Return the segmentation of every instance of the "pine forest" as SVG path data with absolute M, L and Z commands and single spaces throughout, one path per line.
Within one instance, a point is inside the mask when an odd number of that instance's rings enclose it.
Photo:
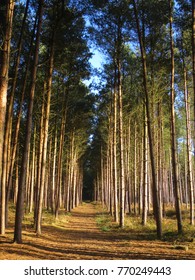
M 195 0 L 4 0 L 0 0 L 0 259 L 195 259 L 195 108 Z

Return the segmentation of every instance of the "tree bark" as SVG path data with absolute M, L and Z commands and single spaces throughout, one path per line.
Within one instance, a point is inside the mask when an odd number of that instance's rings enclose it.
M 67 108 L 68 108 L 67 106 L 69 91 L 66 92 L 64 89 L 64 98 L 62 111 L 62 115 L 60 132 L 60 136 L 59 151 L 58 156 L 57 171 L 56 190 L 57 195 L 56 196 L 55 215 L 56 218 L 58 218 L 58 214 L 60 205 L 61 185 L 61 179 L 62 161 L 63 152 L 64 142 L 65 132 L 66 124 Z M 69 210 L 69 189 L 67 195 L 68 199 L 67 206 Z M 67 183 L 69 184 L 69 182 Z M 68 185 L 68 189 L 69 187 Z
M 23 84 L 20 102 L 19 108 L 16 119 L 16 124 L 14 130 L 13 137 L 12 135 L 13 143 L 11 148 L 10 159 L 10 163 L 8 171 L 7 191 L 6 194 L 6 226 L 8 222 L 8 203 L 9 201 L 11 188 L 13 175 L 14 168 L 16 156 L 18 141 L 19 134 L 20 128 L 20 123 L 23 110 L 23 102 L 27 83 L 28 71 L 29 71 L 31 56 L 32 52 L 32 48 L 36 26 L 37 19 L 35 19 L 35 22 L 31 39 L 29 55 L 28 54 L 28 59 L 26 67 L 26 71 Z M 19 48 L 23 47 L 22 46 L 22 33 L 21 35 L 21 39 L 19 44 Z M 26 15 L 28 4 L 27 2 L 26 7 L 25 13 Z M 24 17 L 23 22 L 23 26 L 24 26 L 25 20 L 25 15 Z M 15 85 L 13 84 L 12 88 L 15 88 Z M 17 71 L 15 74 L 17 79 Z M 18 54 L 17 61 L 19 57 L 19 55 Z M 22 27 L 22 31 L 23 29 L 24 27 Z
M 145 225 L 146 225 L 147 221 L 148 203 L 147 204 L 148 198 L 148 136 L 147 119 L 145 112 L 144 115 L 144 127 L 143 152 L 143 205 L 142 220 L 142 224 Z
M 160 240 L 162 237 L 162 224 L 161 217 L 160 204 L 158 190 L 156 172 L 155 157 L 154 159 L 153 142 L 151 124 L 150 106 L 149 99 L 149 95 L 147 77 L 147 70 L 146 55 L 145 48 L 143 42 L 140 26 L 138 15 L 137 8 L 135 0 L 133 0 L 134 10 L 137 28 L 139 40 L 142 59 L 143 73 L 143 84 L 145 96 L 146 108 L 147 121 L 148 129 L 149 147 L 151 164 L 152 178 L 152 184 L 153 196 L 154 206 L 153 204 L 155 216 L 157 229 L 157 235 Z
M 24 198 L 25 186 L 26 176 L 27 166 L 27 162 L 29 151 L 29 143 L 31 138 L 32 128 L 32 119 L 33 107 L 35 91 L 36 79 L 38 64 L 39 51 L 40 37 L 42 23 L 42 19 L 43 7 L 44 0 L 40 0 L 39 3 L 38 14 L 38 18 L 39 16 L 38 22 L 36 38 L 36 42 L 34 60 L 32 75 L 32 81 L 30 91 L 30 97 L 27 115 L 26 130 L 26 134 L 24 148 L 23 153 L 22 164 L 20 174 L 19 186 L 17 202 L 16 211 L 15 221 L 14 242 L 18 243 L 22 243 L 22 223 L 23 217 L 24 211 L 23 213 Z
M 187 162 L 187 179 L 190 197 L 190 224 L 193 225 L 194 225 L 194 188 L 193 181 L 192 154 L 192 146 L 191 141 L 192 143 L 191 134 L 190 114 L 190 94 L 188 90 L 187 81 L 187 74 L 184 57 L 183 57 L 184 85 L 184 97 L 185 101 L 186 121 L 186 138 Z
M 41 235 L 41 226 L 42 212 L 43 198 L 45 181 L 46 173 L 46 165 L 47 155 L 48 135 L 49 122 L 50 112 L 51 97 L 52 85 L 52 77 L 54 61 L 54 30 L 52 30 L 51 46 L 49 64 L 48 83 L 46 89 L 46 98 L 47 96 L 46 105 L 46 110 L 44 116 L 44 123 L 43 128 L 44 126 L 43 137 L 43 149 L 41 165 L 41 181 L 39 194 L 38 203 L 37 215 L 36 224 L 36 231 L 37 235 Z
M 114 108 L 113 129 L 113 175 L 114 193 L 114 214 L 115 222 L 119 223 L 118 206 L 118 185 L 117 168 L 117 99 L 116 82 L 116 75 L 115 73 L 115 77 L 114 94 Z
M 10 1 L 1 0 L 0 23 L 0 28 L 3 30 L 0 30 L 1 34 L 4 34 L 4 38 L 2 38 L 1 46 L 0 51 L 0 63 L 1 61 L 0 68 L 0 194 L 1 198 L 0 217 L 0 234 L 5 234 L 5 216 L 6 188 L 6 184 L 5 180 L 6 180 L 5 176 L 2 176 L 3 162 L 3 155 L 6 151 L 5 152 L 3 148 L 4 142 L 4 134 L 6 115 L 7 98 L 8 82 L 9 63 L 10 57 L 10 46 L 12 30 L 13 15 L 14 9 L 15 1 L 9 0 Z
M 181 206 L 179 188 L 178 174 L 177 153 L 176 137 L 175 126 L 175 111 L 174 104 L 175 100 L 174 81 L 175 72 L 174 57 L 174 49 L 173 32 L 172 28 L 173 20 L 173 15 L 172 17 L 173 9 L 173 1 L 169 0 L 170 16 L 170 38 L 171 58 L 171 82 L 170 87 L 171 95 L 170 93 L 171 103 L 171 147 L 172 159 L 173 179 L 173 185 L 175 197 L 175 207 L 176 211 L 177 221 L 178 232 L 182 234 L 182 223 L 181 210 Z
M 193 110 L 194 118 L 194 139 L 195 137 L 195 0 L 191 0 L 192 2 L 192 62 L 193 70 L 192 68 L 193 78 L 193 86 L 194 102 L 194 112 Z

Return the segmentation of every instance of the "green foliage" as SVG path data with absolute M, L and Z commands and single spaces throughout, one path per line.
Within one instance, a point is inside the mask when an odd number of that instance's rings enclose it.
M 96 218 L 96 222 L 99 227 L 103 232 L 107 232 L 111 230 L 111 218 L 108 214 L 102 213 L 100 215 L 99 213 L 97 217 Z

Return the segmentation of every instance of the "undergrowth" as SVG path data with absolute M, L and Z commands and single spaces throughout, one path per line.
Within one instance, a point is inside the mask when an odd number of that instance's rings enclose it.
M 146 225 L 142 225 L 141 216 L 137 215 L 126 215 L 125 220 L 125 224 L 124 228 L 120 228 L 119 225 L 114 222 L 114 218 L 108 213 L 106 209 L 104 209 L 97 214 L 96 220 L 98 227 L 103 231 L 108 231 L 117 232 L 122 235 L 123 234 L 128 235 L 129 239 L 142 240 L 157 240 L 156 229 L 156 224 L 154 219 L 152 215 L 149 215 L 147 221 Z M 180 235 L 177 230 L 177 223 L 174 211 L 171 209 L 167 211 L 166 216 L 162 220 L 163 236 L 161 241 L 170 242 L 175 246 L 180 246 L 180 244 L 186 244 L 188 243 L 193 245 L 191 246 L 195 246 L 195 233 L 194 226 L 189 225 L 189 216 L 186 210 L 182 210 L 183 218 L 183 231 Z M 100 206 L 95 206 L 99 209 L 100 209 Z
M 60 228 L 67 223 L 67 217 L 73 215 L 69 212 L 65 212 L 64 210 L 60 210 L 59 213 L 58 218 L 55 218 L 55 215 L 50 211 L 52 210 L 43 209 L 42 216 L 42 226 L 46 226 L 49 225 Z M 25 229 L 35 228 L 34 227 L 34 212 L 29 212 L 27 209 L 24 214 L 23 223 Z M 11 227 L 14 223 L 15 215 L 15 208 L 13 204 L 10 204 L 9 207 L 9 224 Z

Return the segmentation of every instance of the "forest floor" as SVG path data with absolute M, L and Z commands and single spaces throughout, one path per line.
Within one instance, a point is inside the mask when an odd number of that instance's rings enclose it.
M 5 236 L 0 236 L 0 259 L 3 260 L 55 260 L 106 260 L 139 259 L 188 259 L 195 260 L 195 239 L 190 237 L 190 239 L 186 237 L 184 238 L 176 236 L 171 233 L 167 233 L 162 241 L 157 240 L 154 228 L 145 227 L 142 231 L 131 223 L 131 226 L 127 226 L 122 230 L 117 227 L 112 221 L 111 217 L 97 205 L 90 203 L 84 203 L 76 208 L 69 214 L 61 213 L 58 222 L 48 214 L 43 218 L 42 235 L 37 237 L 33 229 L 32 222 L 32 216 L 26 216 L 24 220 L 23 244 L 13 244 L 13 227 L 7 229 Z

